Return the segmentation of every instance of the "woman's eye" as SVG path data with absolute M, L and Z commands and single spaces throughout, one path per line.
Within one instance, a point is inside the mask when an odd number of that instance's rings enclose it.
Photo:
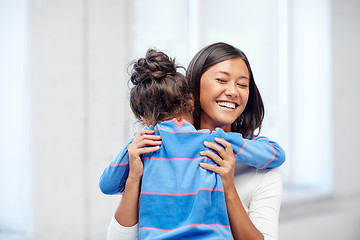
M 247 88 L 248 86 L 249 85 L 245 84 L 238 83 L 237 85 L 242 88 Z
M 217 78 L 216 80 L 221 83 L 226 83 L 226 80 L 221 79 Z

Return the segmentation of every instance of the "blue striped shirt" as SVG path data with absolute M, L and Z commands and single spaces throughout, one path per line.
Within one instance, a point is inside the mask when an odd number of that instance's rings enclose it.
M 244 139 L 240 133 L 226 133 L 218 127 L 215 131 L 205 130 L 197 130 L 189 123 L 185 121 L 179 122 L 174 119 L 170 121 L 165 121 L 149 128 L 155 130 L 155 135 L 160 135 L 163 142 L 158 151 L 141 155 L 144 167 L 139 204 L 139 239 L 232 239 L 225 201 L 224 192 L 220 176 L 213 172 L 204 169 L 199 166 L 200 161 L 215 164 L 212 160 L 200 155 L 200 151 L 209 150 L 203 145 L 204 141 L 214 142 L 215 137 L 223 138 L 232 144 L 233 150 L 237 163 L 241 163 L 259 168 L 273 168 L 281 165 L 285 158 L 282 150 L 277 144 L 261 137 L 254 140 Z M 104 172 L 100 179 L 100 188 L 104 194 L 113 194 L 123 192 L 128 174 L 128 166 L 129 160 L 127 152 L 127 145 L 131 143 L 131 139 Z M 256 152 L 263 150 L 261 155 Z

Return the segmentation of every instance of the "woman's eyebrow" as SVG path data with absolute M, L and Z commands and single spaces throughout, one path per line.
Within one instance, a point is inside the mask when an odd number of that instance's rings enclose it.
M 224 71 L 220 71 L 222 70 L 214 72 L 216 73 L 220 73 L 228 75 L 230 75 L 228 72 Z
M 219 73 L 224 74 L 228 76 L 230 76 L 230 74 L 228 72 L 224 71 L 219 70 L 221 71 L 217 71 L 214 73 Z M 249 79 L 249 77 L 245 76 L 239 76 L 238 80 L 239 79 Z

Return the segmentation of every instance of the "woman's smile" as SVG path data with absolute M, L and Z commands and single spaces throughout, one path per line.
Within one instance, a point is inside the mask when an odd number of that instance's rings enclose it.
M 238 105 L 237 103 L 231 102 L 223 101 L 219 100 L 221 101 L 217 101 L 218 105 L 221 107 L 228 109 L 234 110 Z

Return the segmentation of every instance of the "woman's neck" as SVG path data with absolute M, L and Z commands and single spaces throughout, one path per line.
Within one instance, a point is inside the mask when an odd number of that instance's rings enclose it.
M 226 132 L 231 132 L 231 125 L 220 126 L 216 126 L 213 124 L 209 122 L 204 121 L 200 121 L 200 129 L 209 129 L 211 131 L 215 130 L 217 128 L 221 128 Z

